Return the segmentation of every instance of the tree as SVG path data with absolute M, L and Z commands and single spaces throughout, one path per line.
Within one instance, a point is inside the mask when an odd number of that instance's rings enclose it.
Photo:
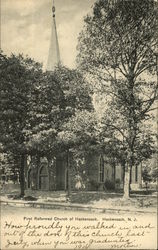
M 62 114 L 61 110 L 63 97 L 62 91 L 60 87 L 58 82 L 54 80 L 53 76 L 47 72 L 41 74 L 40 78 L 34 84 L 34 88 L 32 88 L 31 94 L 29 100 L 29 111 L 28 109 L 29 122 L 25 128 L 26 138 L 26 143 L 31 155 L 47 156 L 48 157 L 54 153 L 55 153 L 56 143 L 56 136 L 62 120 Z
M 149 172 L 152 179 L 151 181 L 153 182 L 157 182 L 158 175 L 158 171 L 157 158 L 157 151 L 156 153 L 152 155 L 152 157 L 150 161 L 146 161 L 142 164 L 148 167 L 146 168 L 151 171 L 149 171 Z
M 84 28 L 79 37 L 79 43 L 78 47 L 79 53 L 77 59 L 78 65 L 82 71 L 86 72 L 87 77 L 93 82 L 102 93 L 106 93 L 108 106 L 107 115 L 104 120 L 107 128 L 110 128 L 117 133 L 117 138 L 122 138 L 121 141 L 125 150 L 125 168 L 124 191 L 124 197 L 129 199 L 130 181 L 130 173 L 138 152 L 139 145 L 143 154 L 144 147 L 142 148 L 146 139 L 143 136 L 144 131 L 143 127 L 145 123 L 149 125 L 148 121 L 151 119 L 151 113 L 154 108 L 154 102 L 157 97 L 157 92 L 158 84 L 156 81 L 156 59 L 154 51 L 158 43 L 157 40 L 158 22 L 157 13 L 157 4 L 154 0 L 148 1 L 135 0 L 129 1 L 117 1 L 99 0 L 94 4 L 93 13 L 84 19 Z M 150 143 L 152 135 L 149 133 L 148 145 Z
M 148 183 L 152 181 L 152 177 L 150 172 L 150 168 L 145 167 L 142 172 L 142 176 L 144 183 L 145 181 L 146 191 L 148 187 Z
M 31 59 L 27 57 L 25 58 L 21 55 L 15 56 L 17 55 L 6 56 L 1 51 L 0 56 L 0 75 L 1 79 L 0 88 L 0 122 L 1 126 L 0 135 L 0 141 L 2 145 L 3 151 L 7 153 L 7 154 L 11 153 L 14 155 L 19 157 L 20 161 L 19 167 L 20 177 L 21 196 L 24 196 L 24 191 L 25 185 L 24 176 L 25 156 L 28 151 L 26 143 L 26 134 L 25 129 L 29 122 L 29 114 L 28 116 L 29 108 L 29 101 L 31 90 L 34 84 L 37 80 L 41 74 L 41 65 L 35 62 Z
M 89 92 L 89 89 L 81 74 L 80 74 L 75 70 L 70 70 L 65 67 L 60 66 L 53 72 L 47 72 L 43 73 L 42 77 L 38 83 L 37 81 L 31 93 L 30 102 L 29 115 L 30 113 L 30 121 L 27 132 L 28 138 L 28 142 L 31 148 L 34 148 L 34 152 L 38 152 L 47 155 L 54 153 L 57 147 L 56 142 L 56 137 L 58 133 L 62 130 L 63 123 L 66 123 L 70 117 L 74 116 L 78 110 L 89 110 L 93 109 L 91 99 Z
M 62 152 L 66 152 L 67 160 L 68 182 L 68 196 L 70 195 L 71 191 L 71 166 L 70 161 L 72 157 L 79 156 L 87 154 L 91 150 L 91 146 L 97 145 L 96 127 L 97 123 L 94 112 L 92 112 L 85 110 L 80 111 L 78 110 L 75 115 L 69 118 L 68 122 L 63 123 L 62 130 L 58 134 L 57 138 L 58 144 L 59 145 L 61 149 L 59 150 Z
M 68 194 L 70 194 L 70 175 L 69 160 L 71 152 L 72 147 L 75 147 L 77 142 L 76 139 L 76 135 L 74 134 L 74 130 L 71 130 L 75 117 L 79 115 L 77 114 L 86 110 L 90 112 L 93 108 L 92 101 L 90 95 L 90 91 L 89 87 L 86 82 L 81 73 L 76 70 L 70 70 L 66 67 L 60 66 L 53 72 L 47 72 L 43 73 L 42 77 L 39 82 L 35 83 L 31 93 L 30 100 L 29 116 L 30 116 L 28 125 L 25 131 L 27 135 L 27 146 L 30 150 L 31 154 L 48 157 L 57 156 L 63 153 L 67 159 L 68 181 Z
M 17 183 L 19 180 L 19 175 L 18 160 L 20 160 L 16 158 L 16 156 L 10 153 L 4 154 L 5 153 L 1 154 L 0 152 L 0 168 L 2 180 L 5 182 L 6 180 L 6 182 L 11 181 L 15 183 Z
M 152 170 L 152 178 L 153 182 L 157 182 L 158 178 L 158 167 L 155 165 Z
M 81 138 L 81 135 L 83 131 L 81 127 L 78 131 L 76 126 L 83 126 L 83 119 L 80 119 L 83 113 L 85 114 L 85 121 L 86 119 L 86 114 L 93 111 L 93 106 L 91 96 L 91 91 L 89 87 L 82 74 L 75 70 L 70 70 L 64 67 L 60 67 L 55 71 L 53 76 L 55 81 L 58 82 L 60 88 L 62 92 L 62 98 L 60 108 L 60 124 L 58 124 L 57 143 L 56 147 L 59 152 L 65 152 L 67 160 L 68 182 L 68 196 L 70 195 L 71 191 L 70 167 L 70 157 L 72 149 L 79 148 L 83 142 Z

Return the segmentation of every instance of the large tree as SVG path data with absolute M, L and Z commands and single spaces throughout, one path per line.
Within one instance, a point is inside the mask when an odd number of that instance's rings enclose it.
M 125 150 L 125 168 L 124 191 L 124 197 L 129 198 L 130 182 L 130 172 L 137 156 L 138 148 L 143 152 L 146 138 L 144 134 L 143 124 L 150 120 L 151 116 L 151 112 L 154 107 L 154 102 L 157 96 L 157 92 L 158 84 L 156 80 L 156 57 L 155 50 L 157 45 L 158 19 L 157 2 L 145 0 L 117 1 L 99 0 L 94 4 L 93 13 L 84 18 L 84 28 L 80 34 L 78 47 L 79 53 L 77 59 L 78 65 L 82 71 L 84 71 L 89 79 L 95 84 L 95 87 L 105 93 L 107 100 L 106 104 L 111 108 L 106 111 L 111 110 L 105 118 L 104 124 L 109 128 L 113 128 L 118 135 L 119 139 L 121 137 Z M 148 141 L 150 144 L 151 138 Z
M 58 152 L 56 137 L 58 133 L 62 131 L 63 127 L 63 124 L 67 123 L 71 117 L 75 115 L 78 111 L 87 110 L 91 111 L 93 107 L 90 95 L 90 91 L 88 86 L 85 81 L 82 75 L 75 70 L 70 70 L 67 68 L 60 66 L 53 72 L 44 72 L 40 81 L 36 82 L 32 91 L 30 99 L 30 105 L 29 112 L 30 118 L 27 131 L 28 139 L 28 144 L 32 149 L 32 153 L 37 153 L 49 156 Z
M 26 130 L 25 131 L 27 135 L 27 145 L 32 155 L 46 156 L 47 158 L 60 156 L 61 152 L 67 159 L 68 180 L 68 193 L 70 193 L 70 180 L 69 176 L 70 171 L 69 166 L 70 150 L 72 147 L 76 147 L 76 143 L 80 140 L 78 134 L 76 139 L 75 131 L 73 128 L 74 119 L 77 119 L 79 113 L 86 110 L 90 112 L 93 110 L 92 100 L 91 99 L 89 86 L 87 84 L 81 73 L 76 70 L 71 70 L 65 67 L 61 66 L 56 68 L 55 72 L 47 72 L 43 73 L 42 77 L 39 81 L 35 83 L 31 93 L 30 99 L 29 116 L 29 122 Z
M 2 151 L 8 154 L 11 153 L 19 158 L 20 162 L 19 167 L 20 176 L 21 196 L 25 195 L 24 194 L 24 190 L 25 186 L 24 176 L 25 156 L 28 151 L 26 143 L 26 139 L 27 135 L 25 130 L 29 122 L 29 109 L 30 105 L 29 101 L 32 89 L 34 85 L 41 73 L 41 66 L 28 57 L 23 57 L 23 55 L 17 55 L 6 56 L 1 51 L 0 56 L 0 76 L 1 80 L 0 87 L 0 122 L 1 126 L 0 133 L 0 141 L 2 145 Z
M 68 183 L 68 197 L 71 192 L 71 178 L 70 159 L 72 155 L 72 149 L 75 150 L 75 149 L 80 150 L 79 147 L 85 143 L 86 139 L 84 137 L 85 133 L 83 133 L 83 127 L 85 128 L 87 122 L 91 115 L 90 115 L 93 110 L 93 107 L 91 95 L 91 91 L 83 75 L 76 70 L 70 70 L 64 67 L 59 67 L 54 73 L 53 77 L 56 82 L 58 82 L 60 88 L 62 92 L 62 96 L 60 108 L 60 124 L 58 125 L 56 147 L 59 152 L 65 153 L 67 161 Z M 84 121 L 85 118 L 85 123 Z

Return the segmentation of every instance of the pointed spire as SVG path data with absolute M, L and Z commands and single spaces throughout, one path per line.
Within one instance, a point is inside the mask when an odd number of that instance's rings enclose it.
M 53 1 L 52 12 L 53 16 L 52 27 L 50 43 L 48 58 L 47 67 L 47 71 L 52 71 L 56 68 L 55 67 L 59 65 L 60 61 L 60 55 L 58 39 L 56 26 L 55 13 L 55 7 L 54 0 Z

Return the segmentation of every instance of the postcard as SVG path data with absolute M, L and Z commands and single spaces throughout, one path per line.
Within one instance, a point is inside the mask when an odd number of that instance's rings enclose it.
M 158 41 L 157 37 L 158 24 L 157 20 L 158 8 L 158 1 L 138 0 L 37 0 L 1 0 L 1 17 L 0 88 L 0 165 L 1 213 L 1 250 L 36 249 L 116 249 L 143 250 L 157 249 L 157 183 L 158 171 L 157 160 L 158 98 L 157 94 L 158 84 Z

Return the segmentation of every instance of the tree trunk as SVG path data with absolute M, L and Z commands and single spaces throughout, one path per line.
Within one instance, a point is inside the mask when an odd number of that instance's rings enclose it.
M 25 164 L 25 156 L 23 153 L 21 156 L 20 171 L 20 195 L 22 198 L 25 194 L 25 178 L 24 174 Z
M 124 193 L 123 198 L 125 199 L 129 199 L 130 195 L 130 177 L 131 167 L 129 166 L 125 168 L 124 183 Z
M 67 184 L 67 196 L 69 197 L 71 194 L 71 178 L 70 171 L 69 156 L 69 150 L 67 150 L 67 179 L 68 177 Z

